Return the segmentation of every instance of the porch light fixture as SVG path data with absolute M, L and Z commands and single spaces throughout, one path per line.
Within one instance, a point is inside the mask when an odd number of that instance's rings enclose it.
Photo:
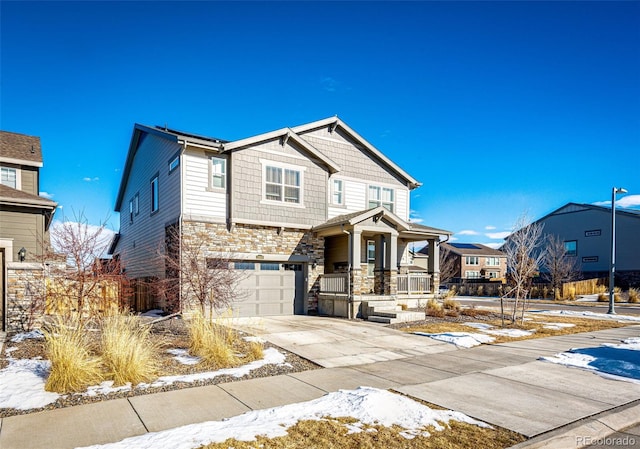
M 613 187 L 612 192 L 612 207 L 611 246 L 611 252 L 609 276 L 609 305 L 608 314 L 615 314 L 614 295 L 615 266 L 616 240 L 615 203 L 616 205 L 616 194 L 628 193 L 626 189 Z
M 23 246 L 18 252 L 19 261 L 24 263 L 26 255 L 27 251 Z

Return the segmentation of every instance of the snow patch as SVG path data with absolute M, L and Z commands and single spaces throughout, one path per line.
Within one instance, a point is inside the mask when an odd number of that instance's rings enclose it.
M 414 332 L 415 335 L 427 336 L 436 340 L 454 344 L 458 347 L 469 348 L 480 345 L 484 343 L 491 343 L 495 341 L 494 337 L 488 335 L 476 333 L 459 332 L 437 333 Z
M 354 417 L 360 425 L 351 424 L 348 428 L 353 432 L 361 431 L 361 425 L 378 425 L 389 427 L 396 425 L 403 428 L 402 435 L 406 438 L 412 438 L 421 434 L 426 434 L 425 427 L 431 425 L 438 431 L 446 430 L 442 424 L 454 420 L 489 428 L 487 424 L 473 419 L 461 413 L 449 410 L 434 410 L 409 398 L 383 390 L 367 387 L 361 387 L 355 390 L 342 390 L 328 394 L 315 400 L 268 409 L 251 411 L 222 421 L 212 421 L 180 427 L 129 438 L 116 443 L 91 446 L 83 449 L 150 449 L 160 447 L 170 447 L 176 449 L 190 449 L 232 438 L 242 441 L 254 441 L 257 434 L 272 438 L 287 435 L 287 429 L 302 420 L 322 420 L 326 418 Z
M 534 311 L 529 311 L 529 313 L 535 313 L 549 315 L 574 316 L 579 316 L 589 318 L 593 318 L 606 320 L 625 321 L 635 321 L 640 322 L 640 316 L 623 315 L 615 314 L 598 313 L 587 311 L 554 310 L 536 310 Z
M 193 365 L 197 364 L 201 361 L 200 357 L 193 356 L 189 354 L 187 350 L 183 349 L 170 349 L 165 352 L 172 354 L 174 356 L 173 359 L 182 364 L 187 365 Z
M 20 333 L 13 336 L 10 341 L 16 343 L 21 342 L 28 339 L 44 339 L 44 335 L 40 329 L 35 329 L 35 330 L 28 332 L 24 333 Z
M 8 358 L 9 364 L 6 368 L 0 370 L 0 408 L 11 408 L 21 410 L 28 410 L 34 408 L 41 408 L 56 401 L 61 395 L 45 391 L 44 389 L 46 378 L 51 368 L 51 364 L 48 360 L 34 359 L 18 359 Z

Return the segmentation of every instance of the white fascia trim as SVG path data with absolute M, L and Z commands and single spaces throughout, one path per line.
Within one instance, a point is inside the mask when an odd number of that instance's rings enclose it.
M 304 231 L 312 229 L 312 226 L 307 224 L 302 224 L 279 222 L 275 222 L 259 220 L 254 220 L 248 219 L 238 218 L 233 220 L 233 224 L 243 224 L 261 226 L 277 228 L 282 228 L 294 230 L 302 230 Z
M 36 167 L 40 168 L 44 166 L 42 162 L 29 161 L 21 159 L 10 158 L 6 157 L 0 157 L 0 163 L 5 163 L 19 165 L 27 166 Z

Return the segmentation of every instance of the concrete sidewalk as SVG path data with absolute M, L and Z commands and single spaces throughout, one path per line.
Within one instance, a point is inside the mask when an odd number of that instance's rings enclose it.
M 327 318 L 303 317 L 277 317 L 243 324 L 246 329 L 256 330 L 269 341 L 328 368 L 292 374 L 166 392 L 5 418 L 0 423 L 0 447 L 4 449 L 72 448 L 118 441 L 128 437 L 189 424 L 232 417 L 249 410 L 266 408 L 315 399 L 328 392 L 365 386 L 396 390 L 441 406 L 460 411 L 480 420 L 519 432 L 534 439 L 523 443 L 522 447 L 578 447 L 579 442 L 597 441 L 615 431 L 638 425 L 640 418 L 640 392 L 640 385 L 606 379 L 588 372 L 537 361 L 539 356 L 552 354 L 575 347 L 592 347 L 640 335 L 640 325 L 589 333 L 462 349 L 424 337 L 408 335 L 374 324 Z

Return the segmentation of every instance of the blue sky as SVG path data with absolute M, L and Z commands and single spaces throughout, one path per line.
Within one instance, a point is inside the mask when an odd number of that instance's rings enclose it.
M 424 185 L 412 193 L 413 218 L 425 224 L 450 230 L 460 242 L 497 243 L 525 211 L 534 220 L 569 202 L 595 203 L 610 200 L 612 186 L 625 187 L 630 193 L 619 196 L 621 206 L 640 208 L 640 2 L 99 2 L 1 2 L 1 129 L 41 137 L 45 157 L 40 189 L 64 207 L 55 214 L 59 220 L 83 211 L 92 224 L 108 218 L 110 228 L 117 230 L 119 218 L 113 209 L 133 124 L 160 125 L 230 140 L 337 115 Z

